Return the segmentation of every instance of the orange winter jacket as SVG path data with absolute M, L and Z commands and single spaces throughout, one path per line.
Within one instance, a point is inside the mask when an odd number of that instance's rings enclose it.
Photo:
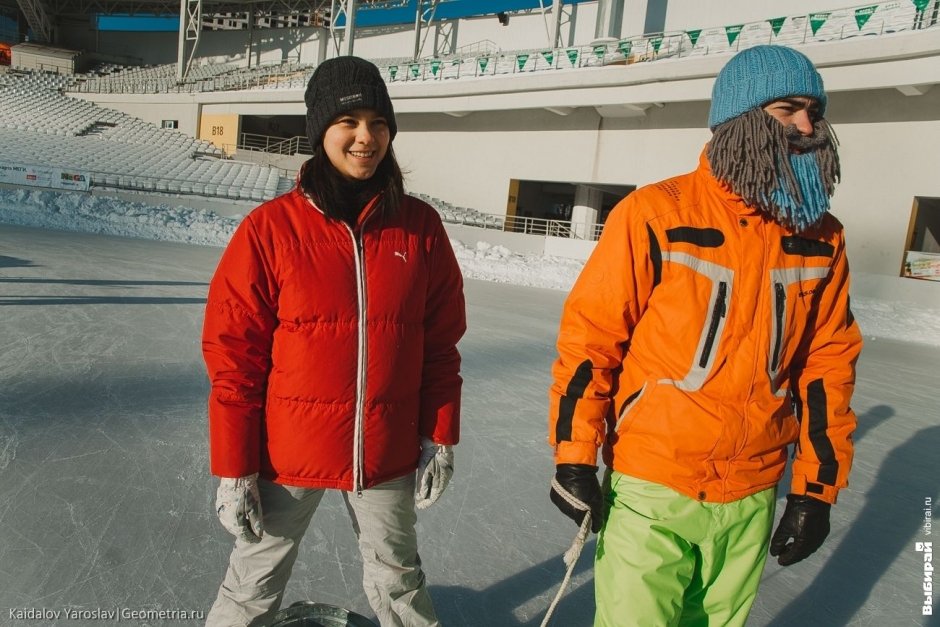
M 849 405 L 862 338 L 849 307 L 849 275 L 841 223 L 828 213 L 813 231 L 796 235 L 740 199 L 715 179 L 703 152 L 697 171 L 639 189 L 620 202 L 610 215 L 597 246 L 566 301 L 562 316 L 550 398 L 549 440 L 557 463 L 597 464 L 597 448 L 602 447 L 605 464 L 622 473 L 664 485 L 695 499 L 711 502 L 732 502 L 775 485 L 784 473 L 788 444 L 796 443 L 791 491 L 834 503 L 839 489 L 845 487 L 853 455 L 851 436 L 857 420 Z
M 460 358 L 456 345 L 466 328 L 461 273 L 439 216 L 429 205 L 407 195 L 394 216 L 378 210 L 375 198 L 363 211 L 355 228 L 328 218 L 297 189 L 258 207 L 244 219 L 228 244 L 209 287 L 202 344 L 211 384 L 209 415 L 211 472 L 222 477 L 239 477 L 258 472 L 269 480 L 292 486 L 354 490 L 367 488 L 416 470 L 422 436 L 444 444 L 456 444 L 459 436 Z

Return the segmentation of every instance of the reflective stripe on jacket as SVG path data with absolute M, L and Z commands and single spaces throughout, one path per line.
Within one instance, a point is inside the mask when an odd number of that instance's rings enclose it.
M 557 463 L 597 464 L 597 447 L 603 447 L 604 462 L 622 473 L 669 486 L 679 492 L 710 503 L 734 501 L 774 485 L 783 476 L 789 443 L 797 442 L 791 491 L 835 502 L 838 490 L 846 485 L 853 452 L 851 437 L 857 419 L 849 406 L 862 339 L 849 307 L 849 275 L 841 223 L 828 213 L 812 232 L 796 235 L 739 199 L 713 177 L 703 152 L 697 171 L 639 189 L 620 202 L 610 215 L 597 246 L 566 301 L 562 317 L 550 399 L 549 440 Z
M 257 208 L 241 223 L 226 249 L 210 285 L 203 332 L 203 351 L 212 387 L 209 402 L 211 472 L 222 477 L 240 477 L 256 472 L 275 482 L 301 487 L 361 490 L 415 470 L 422 436 L 443 444 L 455 444 L 459 438 L 460 358 L 456 345 L 466 327 L 461 273 L 437 212 L 423 202 L 406 195 L 396 215 L 385 215 L 374 200 L 363 212 L 355 229 L 340 221 L 330 220 L 296 189 Z

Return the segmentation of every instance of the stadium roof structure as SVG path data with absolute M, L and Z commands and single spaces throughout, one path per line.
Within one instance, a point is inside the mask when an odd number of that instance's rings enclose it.
M 195 4 L 201 14 L 251 13 L 256 16 L 278 14 L 320 14 L 326 16 L 332 27 L 345 27 L 353 3 L 348 0 L 50 0 L 0 0 L 0 9 L 22 13 L 37 38 L 44 43 L 54 43 L 51 39 L 54 26 L 62 20 L 87 20 L 96 15 L 149 16 L 180 16 L 185 23 L 196 14 Z M 416 13 L 422 15 L 421 20 L 448 19 L 538 9 L 544 10 L 553 5 L 574 5 L 588 0 L 376 0 L 370 1 L 356 0 L 357 26 L 363 27 L 415 23 Z
M 79 19 L 86 21 L 96 15 L 124 15 L 157 16 L 194 14 L 193 5 L 198 5 L 198 11 L 208 14 L 243 13 L 268 14 L 314 13 L 330 9 L 331 0 L 196 0 L 185 0 L 181 2 L 173 0 L 0 0 L 0 9 L 21 13 L 37 39 L 45 43 L 51 43 L 54 27 L 62 21 Z
M 180 15 L 180 2 L 173 0 L 0 0 L 0 8 L 18 9 L 25 15 L 35 6 L 39 6 L 50 18 L 71 17 L 87 17 L 97 14 L 154 15 Z M 330 7 L 331 0 L 202 0 L 203 5 L 211 13 L 234 13 L 252 11 L 256 13 L 276 13 L 311 12 Z
M 435 21 L 493 14 L 503 15 L 507 12 L 551 9 L 559 21 L 562 5 L 574 5 L 588 0 L 268 0 L 137 0 L 0 0 L 0 9 L 22 12 L 37 42 L 52 44 L 56 26 L 68 21 L 87 21 L 98 15 L 143 16 L 180 16 L 179 80 L 187 74 L 189 63 L 183 62 L 188 41 L 193 52 L 198 44 L 204 15 L 249 13 L 253 16 L 303 14 L 319 14 L 327 26 L 340 54 L 351 54 L 356 27 L 416 24 L 416 56 L 422 24 L 429 25 Z M 340 29 L 353 32 L 340 38 L 336 32 Z

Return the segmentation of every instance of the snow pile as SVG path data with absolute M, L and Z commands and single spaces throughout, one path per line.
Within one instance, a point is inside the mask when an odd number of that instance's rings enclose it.
M 161 205 L 154 206 L 138 202 L 81 193 L 22 189 L 0 189 L 0 223 L 86 232 L 224 247 L 240 221 L 242 217 L 223 217 L 211 211 Z M 556 257 L 517 254 L 504 247 L 481 242 L 468 246 L 456 240 L 450 240 L 465 277 L 526 286 L 566 290 L 570 288 L 583 265 L 580 261 Z
M 115 235 L 129 237 L 215 246 L 225 246 L 240 219 L 220 216 L 213 212 L 165 205 L 155 206 L 143 203 L 93 196 L 88 194 L 22 189 L 2 189 L 0 193 L 0 222 L 9 224 Z
M 540 255 L 525 255 L 512 252 L 506 247 L 481 241 L 476 243 L 475 247 L 470 247 L 452 238 L 451 243 L 465 277 L 524 286 L 569 290 L 583 267 L 582 261 L 557 257 Z
M 70 230 L 221 247 L 225 246 L 241 218 L 221 216 L 211 211 L 142 203 L 80 193 L 22 189 L 0 189 L 0 223 L 65 230 Z M 472 245 L 451 239 L 459 263 L 465 277 L 524 286 L 554 289 L 566 291 L 570 289 L 583 266 L 581 261 L 558 257 L 515 253 L 505 247 L 480 241 Z M 852 298 L 852 309 L 866 337 L 893 339 L 940 346 L 940 311 L 874 299 Z
M 865 338 L 875 338 L 895 339 L 940 347 L 940 313 L 935 309 L 922 308 L 909 304 L 901 306 L 888 301 L 861 297 L 852 297 L 851 307 Z

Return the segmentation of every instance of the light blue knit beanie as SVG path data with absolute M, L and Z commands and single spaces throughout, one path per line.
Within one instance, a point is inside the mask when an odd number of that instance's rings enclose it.
M 709 123 L 710 130 L 752 109 L 781 98 L 796 96 L 814 97 L 818 102 L 820 115 L 824 115 L 827 101 L 822 79 L 812 62 L 803 54 L 791 48 L 774 45 L 758 45 L 739 52 L 720 70 L 713 87 Z

